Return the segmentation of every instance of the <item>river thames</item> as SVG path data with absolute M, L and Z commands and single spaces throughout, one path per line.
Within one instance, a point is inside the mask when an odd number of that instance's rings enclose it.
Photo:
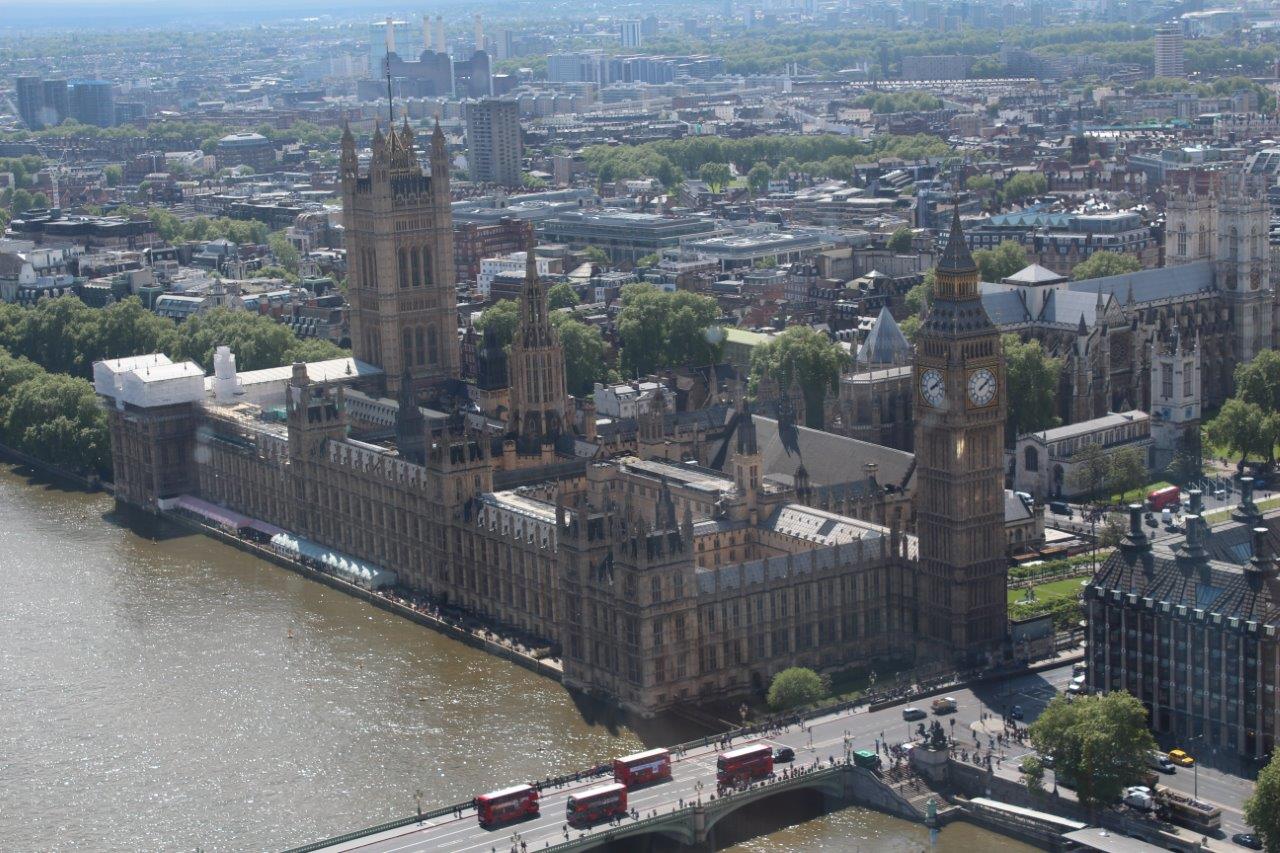
M 0 560 L 5 588 L 0 607 L 0 844 L 6 850 L 278 850 L 412 813 L 419 790 L 425 808 L 452 803 L 503 784 L 582 768 L 643 746 L 684 740 L 689 731 L 628 728 L 578 705 L 560 685 L 206 538 L 182 533 L 152 541 L 121 524 L 109 496 L 81 494 L 30 480 L 6 467 L 0 470 Z M 929 849 L 927 829 L 872 812 L 850 809 L 740 842 L 732 851 L 864 850 L 903 851 Z M 961 823 L 942 831 L 936 850 L 1001 853 L 1032 849 Z

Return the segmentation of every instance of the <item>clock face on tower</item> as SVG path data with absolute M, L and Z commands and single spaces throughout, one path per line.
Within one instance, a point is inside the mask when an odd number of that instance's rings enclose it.
M 993 372 L 987 368 L 982 368 L 971 372 L 967 384 L 967 392 L 970 402 L 976 406 L 987 406 L 994 400 L 997 388 L 997 381 Z
M 920 383 L 921 394 L 926 403 L 936 408 L 941 407 L 945 400 L 945 385 L 941 373 L 935 369 L 928 369 L 921 374 Z

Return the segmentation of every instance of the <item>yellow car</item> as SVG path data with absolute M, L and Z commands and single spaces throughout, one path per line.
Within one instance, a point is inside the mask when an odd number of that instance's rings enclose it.
M 1180 766 L 1186 767 L 1194 765 L 1195 759 L 1181 749 L 1173 749 L 1168 754 L 1168 758 L 1174 763 Z

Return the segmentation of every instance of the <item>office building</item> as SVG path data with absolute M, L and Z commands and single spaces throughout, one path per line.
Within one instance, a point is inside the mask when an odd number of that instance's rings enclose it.
M 1143 703 L 1153 730 L 1177 743 L 1193 755 L 1210 752 L 1261 761 L 1273 751 L 1280 731 L 1280 715 L 1276 714 L 1280 588 L 1276 544 L 1280 519 L 1273 510 L 1264 516 L 1253 501 L 1252 479 L 1241 479 L 1241 499 L 1229 518 L 1210 526 L 1204 515 L 1200 492 L 1191 490 L 1184 535 L 1144 531 L 1140 506 L 1130 509 L 1129 533 L 1083 591 L 1088 627 L 1086 634 L 1089 690 L 1098 693 L 1125 690 Z
M 466 106 L 466 121 L 468 164 L 471 180 L 478 183 L 495 184 L 514 188 L 521 186 L 521 160 L 522 154 L 518 102 L 510 100 L 486 99 Z
M 35 130 L 60 125 L 70 114 L 70 104 L 67 80 L 61 79 L 44 79 L 33 76 L 23 76 L 17 78 L 15 82 L 16 103 L 19 115 L 29 128 Z
M 241 132 L 228 135 L 218 140 L 215 149 L 216 162 L 219 169 L 240 166 L 248 166 L 258 173 L 267 173 L 275 171 L 276 158 L 274 145 L 265 137 L 255 132 Z
M 83 124 L 105 127 L 114 126 L 115 120 L 113 85 L 107 81 L 93 80 L 78 80 L 70 82 L 70 116 Z
M 619 27 L 620 45 L 624 48 L 639 48 L 642 43 L 642 21 L 635 19 L 624 19 L 619 22 Z
M 1183 34 L 1180 26 L 1176 24 L 1167 24 L 1157 27 L 1154 42 L 1154 77 L 1163 77 L 1180 78 L 1185 76 L 1183 53 Z
M 44 128 L 42 111 L 44 107 L 44 98 L 41 78 L 24 76 L 16 79 L 15 84 L 17 107 L 19 115 L 29 128 L 34 130 Z

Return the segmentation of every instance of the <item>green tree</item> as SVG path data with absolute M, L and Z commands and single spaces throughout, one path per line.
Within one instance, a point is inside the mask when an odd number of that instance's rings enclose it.
M 765 370 L 778 379 L 784 389 L 791 383 L 793 370 L 798 371 L 800 384 L 804 391 L 806 408 L 804 423 L 819 429 L 822 425 L 823 405 L 827 392 L 836 390 L 840 369 L 848 361 L 844 350 L 828 337 L 808 326 L 792 326 L 767 343 L 754 348 L 751 367 L 752 387 L 756 386 Z
M 213 353 L 218 345 L 230 346 L 237 356 L 237 367 L 241 370 L 254 370 L 278 366 L 289 362 L 291 353 L 299 341 L 288 328 L 264 316 L 240 310 L 218 308 L 211 311 L 190 317 L 179 327 L 176 354 L 179 359 L 195 361 L 207 371 L 212 370 Z
M 936 269 L 930 269 L 925 273 L 922 282 L 910 288 L 905 296 L 905 306 L 913 316 L 922 316 L 932 302 L 936 287 Z
M 17 449 L 59 466 L 81 473 L 105 472 L 109 464 L 109 438 L 105 413 L 90 383 L 82 378 L 44 372 L 18 385 L 10 395 L 5 424 L 5 436 Z
M 1280 853 L 1280 753 L 1276 753 L 1259 773 L 1252 793 L 1243 804 L 1244 819 L 1255 831 L 1261 840 L 1267 853 Z
M 98 311 L 87 306 L 75 296 L 65 296 L 42 301 L 34 308 L 25 311 L 10 343 L 14 351 L 32 360 L 49 372 L 77 374 L 88 376 L 97 352 L 100 316 Z
M 298 272 L 301 258 L 298 250 L 287 238 L 283 232 L 273 232 L 268 237 L 268 241 L 272 254 L 280 265 L 291 274 L 296 275 Z
M 560 282 L 550 288 L 547 295 L 549 310 L 554 311 L 564 308 L 570 308 L 579 304 L 580 300 L 576 292 L 568 282 Z
M 890 251 L 899 254 L 904 254 L 911 251 L 914 233 L 910 227 L 906 226 L 902 226 L 895 230 L 887 242 L 887 246 Z
M 965 185 L 968 190 L 975 192 L 984 192 L 993 190 L 995 187 L 995 181 L 993 177 L 989 175 L 984 174 L 980 175 L 973 175 L 966 179 Z
M 1268 349 L 1260 352 L 1250 361 L 1236 367 L 1234 373 L 1237 397 L 1245 402 L 1257 405 L 1263 412 L 1268 413 L 1280 411 L 1280 352 Z
M 1082 805 L 1092 808 L 1108 805 L 1118 800 L 1125 786 L 1139 783 L 1146 773 L 1147 755 L 1157 747 L 1147 726 L 1146 711 L 1138 700 L 1124 691 L 1113 691 L 1104 695 L 1080 696 L 1069 702 L 1064 695 L 1055 696 L 1030 728 L 1031 741 L 1038 753 L 1053 757 L 1055 772 L 1064 772 L 1076 780 L 1078 798 Z
M 731 179 L 731 171 L 728 163 L 705 163 L 699 169 L 698 174 L 700 179 L 714 191 L 718 191 L 727 186 Z
M 0 432 L 3 432 L 14 390 L 23 383 L 44 374 L 43 370 L 35 363 L 25 358 L 13 356 L 8 350 L 0 348 Z
M 309 362 L 322 361 L 350 357 L 351 351 L 342 348 L 328 340 L 313 338 L 295 338 L 294 342 L 286 349 L 284 358 L 282 363 L 289 364 L 296 362 Z
M 1107 454 L 1108 466 L 1108 475 L 1107 488 L 1110 493 L 1123 495 L 1128 492 L 1141 487 L 1148 481 L 1147 461 L 1145 452 L 1138 448 L 1130 446 L 1119 448 Z
M 1124 274 L 1139 271 L 1142 267 L 1141 262 L 1134 255 L 1105 251 L 1095 251 L 1089 258 L 1075 266 L 1072 271 L 1072 279 L 1081 280 Z
M 1002 193 L 1003 200 L 1007 203 L 1013 203 L 1029 197 L 1043 194 L 1047 189 L 1047 180 L 1043 174 L 1036 172 L 1020 172 L 1005 182 Z
M 651 268 L 657 266 L 661 260 L 660 256 L 656 253 L 650 253 L 639 258 L 634 265 L 638 268 Z
M 477 328 L 482 332 L 491 327 L 498 342 L 504 348 L 511 344 L 519 319 L 519 307 L 516 300 L 500 300 L 484 310 L 476 322 Z
M 1004 334 L 1002 338 L 1002 346 L 1006 360 L 1007 370 L 1006 376 L 1008 407 L 1008 416 L 1006 422 L 1006 445 L 1012 447 L 1020 435 L 1053 427 L 1059 422 L 1054 411 L 1062 364 L 1061 360 L 1050 356 L 1036 339 L 1024 343 L 1016 334 Z
M 907 341 L 914 344 L 922 323 L 921 316 L 914 314 L 905 318 L 899 324 L 900 329 Z
M 1072 461 L 1076 466 L 1071 475 L 1070 485 L 1087 497 L 1092 498 L 1101 494 L 1108 480 L 1109 466 L 1106 454 L 1099 444 L 1086 444 L 1072 456 Z
M 605 380 L 608 370 L 606 359 L 606 347 L 599 328 L 580 322 L 571 313 L 552 314 L 551 320 L 558 332 L 564 352 L 566 387 L 569 393 L 580 396 L 590 392 L 595 382 Z
M 792 667 L 781 671 L 773 677 L 767 695 L 767 701 L 771 709 L 779 711 L 816 702 L 828 694 L 828 688 L 821 676 L 811 669 L 800 667 Z
M 767 191 L 769 183 L 773 178 L 773 172 L 767 163 L 759 162 L 752 166 L 747 175 L 747 183 L 753 195 L 759 195 Z
M 103 176 L 108 187 L 115 187 L 119 185 L 123 178 L 123 168 L 119 165 L 114 164 L 106 166 L 103 170 Z
M 610 267 L 612 262 L 610 256 L 602 249 L 593 245 L 589 245 L 583 251 L 583 256 L 586 261 L 600 267 Z
M 1211 443 L 1231 453 L 1239 453 L 1241 466 L 1246 461 L 1250 453 L 1257 452 L 1268 453 L 1266 415 L 1258 405 L 1233 397 L 1224 402 L 1217 416 L 1206 425 L 1206 431 Z
M 1037 756 L 1027 755 L 1022 758 L 1020 768 L 1023 783 L 1032 794 L 1040 794 L 1044 792 L 1044 774 L 1045 770 L 1042 762 Z
M 137 297 L 131 296 L 98 311 L 98 326 L 92 351 L 78 360 L 89 363 L 104 359 L 160 352 L 169 353 L 175 350 L 178 338 L 177 329 L 173 322 L 145 309 Z
M 616 326 L 621 348 L 622 369 L 627 376 L 647 375 L 662 366 L 705 365 L 718 361 L 721 341 L 709 330 L 719 317 L 719 309 L 714 299 L 687 291 L 666 292 L 649 285 L 627 285 L 622 292 L 622 309 L 617 317 Z
M 1026 267 L 1027 261 L 1025 251 L 1021 244 L 1014 240 L 1004 240 L 996 248 L 989 250 L 978 250 L 972 253 L 974 260 L 978 267 L 981 279 L 988 282 L 998 282 Z

